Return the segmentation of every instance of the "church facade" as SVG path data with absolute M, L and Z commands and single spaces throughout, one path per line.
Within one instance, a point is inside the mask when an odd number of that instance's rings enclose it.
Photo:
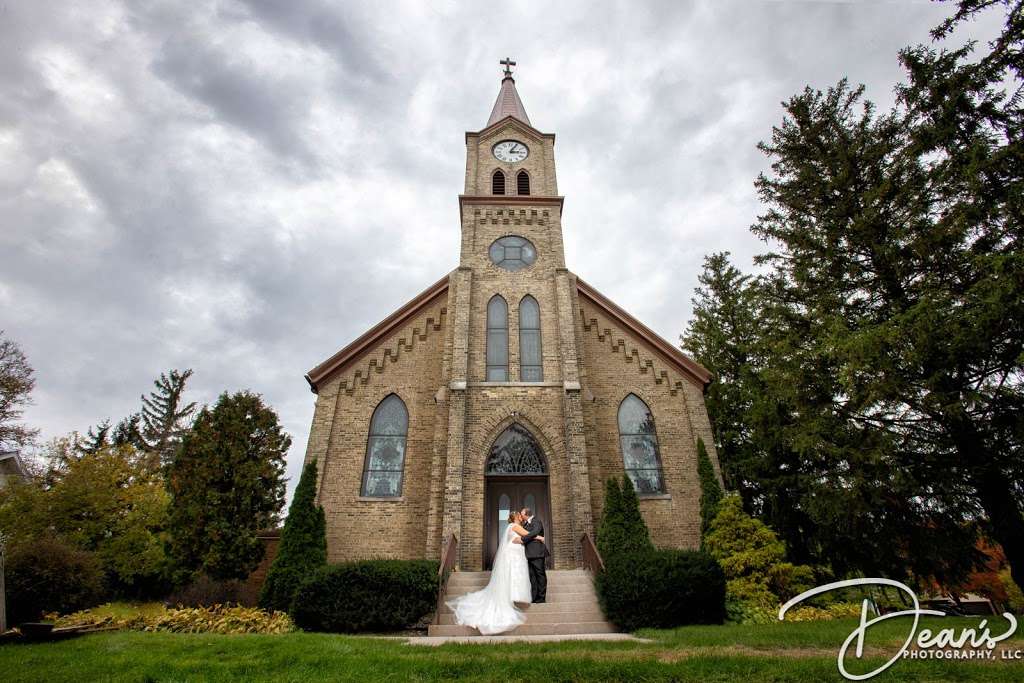
M 441 557 L 442 543 L 453 534 L 459 541 L 459 565 L 465 570 L 488 568 L 508 511 L 530 506 L 545 524 L 554 569 L 581 567 L 581 537 L 592 532 L 602 512 L 604 480 L 628 474 L 639 492 L 641 510 L 658 547 L 696 548 L 699 544 L 699 497 L 696 439 L 702 437 L 717 471 L 718 464 L 703 395 L 711 374 L 566 268 L 562 234 L 563 197 L 558 194 L 553 136 L 532 126 L 507 65 L 499 94 L 485 128 L 466 134 L 465 193 L 460 195 L 461 247 L 460 265 L 390 316 L 309 372 L 306 378 L 317 397 L 306 456 L 318 466 L 318 500 L 326 512 L 328 553 L 331 562 L 380 557 L 409 559 Z

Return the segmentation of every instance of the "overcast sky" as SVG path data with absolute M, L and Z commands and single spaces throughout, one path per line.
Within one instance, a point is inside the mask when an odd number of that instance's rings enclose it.
M 556 154 L 568 267 L 675 344 L 691 313 L 690 300 L 704 254 L 729 249 L 743 268 L 762 245 L 747 232 L 759 210 L 752 181 L 767 164 L 755 147 L 781 119 L 781 102 L 808 85 L 824 89 L 846 75 L 883 106 L 892 103 L 899 48 L 929 40 L 927 33 L 951 8 L 926 2 L 713 0 L 706 2 L 518 3 L 262 1 L 138 2 L 9 0 L 0 4 L 0 328 L 21 345 L 36 371 L 35 403 L 25 416 L 47 439 L 134 411 L 156 375 L 170 368 L 194 368 L 189 399 L 211 403 L 222 390 L 254 389 L 276 409 L 293 440 L 288 466 L 292 490 L 305 448 L 314 400 L 302 375 L 457 265 L 459 238 L 457 197 L 464 183 L 464 131 L 483 128 L 500 85 L 500 57 L 517 59 L 517 86 L 534 126 L 557 135 Z M 987 16 L 965 32 L 991 37 L 1001 17 Z

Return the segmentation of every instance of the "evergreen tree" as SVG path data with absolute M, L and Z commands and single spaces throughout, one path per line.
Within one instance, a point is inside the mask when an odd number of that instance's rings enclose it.
M 639 499 L 632 482 L 627 475 L 623 475 L 621 485 L 623 525 L 623 531 L 622 550 L 630 554 L 636 554 L 648 550 L 653 550 L 654 547 L 650 539 L 648 527 L 644 521 L 639 506 Z
M 750 412 L 762 389 L 757 372 L 765 365 L 758 344 L 761 328 L 758 308 L 756 280 L 730 263 L 728 251 L 706 256 L 693 302 L 693 317 L 681 339 L 682 346 L 701 364 L 713 372 L 715 378 L 705 393 L 705 404 L 712 422 L 722 475 L 727 487 L 741 492 L 747 500 L 753 496 L 752 483 L 748 481 L 751 463 L 759 458 L 760 452 L 751 439 Z
M 248 392 L 239 392 L 232 395 L 222 394 L 215 405 L 201 410 L 191 430 L 185 435 L 178 453 L 169 466 L 166 481 L 171 498 L 169 515 L 170 553 L 183 570 L 204 573 L 217 580 L 244 579 L 256 566 L 263 556 L 263 545 L 257 536 L 259 531 L 274 526 L 284 501 L 284 458 L 292 439 L 283 431 L 273 410 L 264 405 L 259 395 Z
M 112 443 L 117 446 L 130 445 L 141 451 L 145 451 L 146 445 L 142 437 L 140 429 L 141 417 L 141 413 L 134 413 L 118 422 L 112 434 L 111 439 Z
M 316 459 L 305 465 L 294 495 L 282 533 L 278 553 L 268 573 L 260 595 L 260 606 L 268 610 L 289 611 L 294 596 L 302 580 L 311 575 L 318 568 L 326 564 L 326 523 L 323 508 L 315 503 L 317 476 Z
M 168 373 L 162 373 L 154 383 L 156 390 L 141 398 L 143 406 L 140 418 L 141 425 L 138 430 L 147 451 L 154 454 L 155 465 L 166 466 L 172 461 L 183 436 L 189 429 L 192 416 L 198 406 L 193 402 L 182 404 L 182 396 L 186 383 L 193 371 L 189 369 L 182 372 L 173 369 Z
M 623 507 L 622 492 L 617 477 L 609 477 L 605 482 L 605 496 L 602 516 L 597 531 L 596 546 L 603 559 L 607 560 L 616 550 L 622 546 L 624 537 L 623 520 Z
M 111 443 L 109 436 L 111 428 L 109 418 L 94 427 L 89 427 L 85 438 L 76 438 L 75 447 L 76 452 L 80 455 L 91 455 L 109 447 Z
M 698 437 L 697 443 L 698 473 L 701 491 L 700 503 L 701 525 L 701 534 L 702 544 L 711 524 L 718 512 L 720 502 L 723 496 L 722 490 L 702 438 Z
M 756 324 L 753 341 L 726 315 L 742 300 L 728 289 L 742 277 L 714 263 L 701 284 L 717 283 L 685 342 L 714 373 L 739 377 L 735 405 L 715 407 L 716 437 L 723 445 L 723 467 L 751 509 L 764 517 L 793 548 L 837 570 L 957 581 L 980 558 L 974 547 L 980 531 L 1002 543 L 1018 582 L 1024 579 L 1024 358 L 1024 259 L 1021 240 L 1022 122 L 1024 3 L 969 0 L 932 35 L 938 40 L 986 7 L 1007 7 L 1004 31 L 978 60 L 973 42 L 955 50 L 907 49 L 899 56 L 910 78 L 898 88 L 898 106 L 882 115 L 845 81 L 823 93 L 809 88 L 785 104 L 786 117 L 761 148 L 772 160 L 772 171 L 756 181 L 766 210 L 752 229 L 774 249 L 757 260 L 771 270 L 750 281 Z M 744 374 L 743 351 L 751 351 Z

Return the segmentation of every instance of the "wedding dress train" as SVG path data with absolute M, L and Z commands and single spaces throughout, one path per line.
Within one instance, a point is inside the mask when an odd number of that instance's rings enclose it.
M 511 542 L 517 533 L 511 527 L 506 530 L 494 559 L 490 580 L 483 589 L 457 598 L 446 603 L 453 610 L 457 624 L 476 628 L 484 635 L 496 634 L 512 630 L 526 621 L 526 617 L 513 603 L 531 603 L 531 588 L 524 546 Z

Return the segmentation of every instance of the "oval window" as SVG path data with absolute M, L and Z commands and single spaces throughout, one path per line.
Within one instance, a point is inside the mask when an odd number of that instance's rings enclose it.
M 496 265 L 507 270 L 516 271 L 532 265 L 536 259 L 536 250 L 533 244 L 525 238 L 518 236 L 506 236 L 497 240 L 490 246 L 489 255 L 492 262 Z

